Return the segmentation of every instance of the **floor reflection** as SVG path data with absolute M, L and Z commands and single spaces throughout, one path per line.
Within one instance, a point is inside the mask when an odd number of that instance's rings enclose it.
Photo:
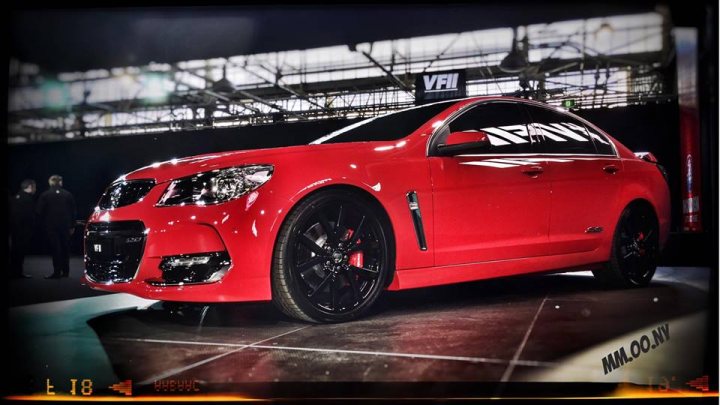
M 652 283 L 647 289 L 604 290 L 588 275 L 564 274 L 510 278 L 385 294 L 369 316 L 351 323 L 328 325 L 311 325 L 287 319 L 269 303 L 188 305 L 159 302 L 144 310 L 126 310 L 99 316 L 88 322 L 99 338 L 118 376 L 145 383 L 170 376 L 193 378 L 208 384 L 273 381 L 499 381 L 515 356 L 514 365 L 521 367 L 553 367 L 567 356 L 642 327 L 702 310 L 707 307 L 707 293 L 687 284 L 666 280 Z

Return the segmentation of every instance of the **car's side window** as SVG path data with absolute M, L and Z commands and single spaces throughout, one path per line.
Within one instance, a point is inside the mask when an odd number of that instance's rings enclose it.
M 533 152 L 533 145 L 535 141 L 529 133 L 525 116 L 518 106 L 514 103 L 506 102 L 483 103 L 473 107 L 450 122 L 449 127 L 440 134 L 441 138 L 452 132 L 465 131 L 481 131 L 487 134 L 491 144 L 490 148 L 481 152 L 485 154 L 528 153 Z
M 585 129 L 591 137 L 595 146 L 597 153 L 601 155 L 616 155 L 615 150 L 609 139 L 603 135 L 598 133 L 593 129 L 585 124 Z
M 532 132 L 542 138 L 542 152 L 547 153 L 578 154 L 596 154 L 596 150 L 591 137 L 587 132 L 582 122 L 578 121 L 567 115 L 541 107 L 528 105 L 524 107 L 530 113 Z
M 526 104 L 525 108 L 529 112 L 531 121 L 530 125 L 532 134 L 539 136 L 542 140 L 540 149 L 544 153 L 579 154 L 605 154 L 610 155 L 614 154 L 613 148 L 605 137 L 588 128 L 584 123 L 566 114 L 546 108 Z

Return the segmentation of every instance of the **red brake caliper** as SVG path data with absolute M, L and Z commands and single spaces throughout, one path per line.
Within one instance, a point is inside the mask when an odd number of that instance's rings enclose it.
M 357 251 L 352 253 L 349 257 L 349 264 L 356 267 L 362 268 L 364 263 L 363 252 L 361 251 Z
M 643 232 L 638 233 L 637 242 L 641 242 L 644 240 L 645 236 Z M 640 256 L 644 256 L 645 252 L 645 251 L 644 247 L 638 246 L 638 254 L 639 252 Z
M 349 264 L 353 266 L 362 268 L 364 264 L 364 255 L 362 251 L 358 250 L 350 254 L 348 260 Z M 353 229 L 348 229 L 345 234 L 343 239 L 348 240 L 352 237 L 353 233 Z M 359 240 L 355 243 L 359 244 L 362 242 Z

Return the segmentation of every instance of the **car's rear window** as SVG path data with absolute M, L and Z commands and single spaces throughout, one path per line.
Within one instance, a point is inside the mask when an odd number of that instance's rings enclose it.
M 457 102 L 458 101 L 446 101 L 412 108 L 364 120 L 342 128 L 315 140 L 311 144 L 356 142 L 375 141 L 392 141 L 406 137 L 433 117 Z

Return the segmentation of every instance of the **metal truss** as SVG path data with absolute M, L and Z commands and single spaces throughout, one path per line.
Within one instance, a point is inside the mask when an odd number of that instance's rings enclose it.
M 372 116 L 414 105 L 413 89 L 416 76 L 425 72 L 465 69 L 468 96 L 491 95 L 510 95 L 536 99 L 559 105 L 570 99 L 574 108 L 593 108 L 673 100 L 673 86 L 668 84 L 667 62 L 670 58 L 665 17 L 654 15 L 630 21 L 621 21 L 609 30 L 614 39 L 607 47 L 597 40 L 598 34 L 608 30 L 609 22 L 580 20 L 553 30 L 553 24 L 522 27 L 528 60 L 521 70 L 509 71 L 500 64 L 512 45 L 508 30 L 481 31 L 324 49 L 256 55 L 129 68 L 62 74 L 58 84 L 71 95 L 58 105 L 47 105 L 47 88 L 35 83 L 18 69 L 10 76 L 9 143 L 87 137 L 137 134 L 325 119 L 342 119 Z M 592 46 L 605 46 L 600 51 Z M 162 88 L 152 93 L 153 86 Z

